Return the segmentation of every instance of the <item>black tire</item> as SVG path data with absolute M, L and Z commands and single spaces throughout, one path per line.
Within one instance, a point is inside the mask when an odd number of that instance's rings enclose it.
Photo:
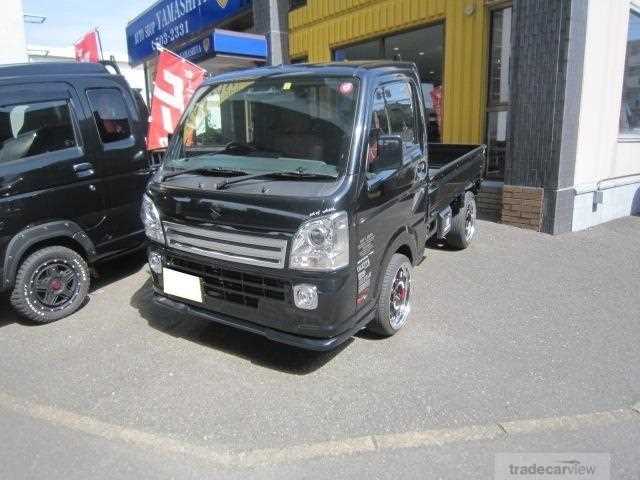
M 385 270 L 381 283 L 376 316 L 367 327 L 369 331 L 382 336 L 391 336 L 398 332 L 407 321 L 410 313 L 411 279 L 412 271 L 412 266 L 410 260 L 404 255 L 395 253 L 391 258 Z M 406 303 L 406 311 L 403 312 L 403 318 L 399 324 L 394 324 L 393 317 L 392 293 L 399 273 L 402 268 L 408 273 L 407 283 L 403 288 L 405 298 L 401 299 Z
M 76 252 L 68 248 L 60 246 L 53 246 L 44 248 L 35 252 L 25 259 L 20 266 L 10 300 L 15 310 L 24 317 L 36 323 L 49 323 L 65 317 L 75 312 L 81 307 L 87 296 L 90 284 L 90 276 L 88 267 L 84 259 Z
M 464 249 L 468 247 L 476 237 L 477 231 L 477 208 L 474 194 L 466 191 L 463 204 L 456 215 L 452 219 L 452 224 L 450 232 L 446 236 L 445 240 L 448 245 L 457 249 Z

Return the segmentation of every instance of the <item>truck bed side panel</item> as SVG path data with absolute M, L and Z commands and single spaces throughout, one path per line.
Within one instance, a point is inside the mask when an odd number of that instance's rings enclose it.
M 429 212 L 430 216 L 451 204 L 455 199 L 480 181 L 484 159 L 485 146 L 471 145 L 451 145 L 431 144 L 429 170 L 430 179 L 429 194 L 430 205 Z

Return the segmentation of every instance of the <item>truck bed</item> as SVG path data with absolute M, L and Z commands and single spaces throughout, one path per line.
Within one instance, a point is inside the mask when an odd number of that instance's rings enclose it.
M 447 207 L 461 194 L 481 181 L 482 169 L 484 163 L 486 146 L 482 145 L 472 145 L 440 144 L 434 143 L 429 145 L 429 171 L 430 183 L 429 187 L 430 207 L 429 217 Z

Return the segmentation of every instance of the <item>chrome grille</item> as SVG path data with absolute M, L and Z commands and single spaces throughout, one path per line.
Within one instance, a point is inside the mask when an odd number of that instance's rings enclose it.
M 213 230 L 194 227 L 168 222 L 163 222 L 166 234 L 167 246 L 178 250 L 226 261 L 282 269 L 285 262 L 287 241 L 283 239 L 226 232 L 219 230 Z

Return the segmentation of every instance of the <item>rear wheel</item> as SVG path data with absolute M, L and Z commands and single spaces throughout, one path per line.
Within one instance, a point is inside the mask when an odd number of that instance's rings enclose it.
M 376 316 L 368 326 L 368 330 L 383 336 L 392 336 L 404 326 L 408 319 L 410 312 L 411 285 L 412 267 L 410 260 L 402 254 L 394 254 L 391 258 L 383 276 Z
M 471 192 L 465 192 L 464 201 L 457 214 L 453 217 L 451 230 L 447 235 L 445 240 L 448 245 L 454 248 L 460 249 L 464 249 L 468 247 L 476 236 L 477 230 L 476 219 L 477 221 L 477 208 L 474 194 Z
M 63 318 L 77 311 L 83 303 L 87 295 L 90 283 L 89 271 L 86 262 L 78 253 L 68 248 L 60 246 L 54 246 L 41 249 L 30 255 L 20 266 L 11 296 L 11 302 L 16 311 L 30 320 L 39 323 L 48 323 Z

